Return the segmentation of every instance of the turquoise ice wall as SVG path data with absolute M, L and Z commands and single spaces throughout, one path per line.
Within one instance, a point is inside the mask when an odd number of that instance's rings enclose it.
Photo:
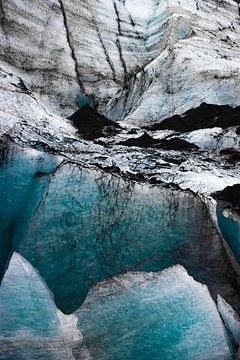
M 240 262 L 240 222 L 237 222 L 239 221 L 232 219 L 234 218 L 224 216 L 223 212 L 221 207 L 217 207 L 217 214 L 218 224 L 224 238 L 227 242 L 234 254 L 238 262 Z
M 23 149 L 17 146 L 8 144 L 2 157 L 0 172 L 0 183 L 1 201 L 0 205 L 1 265 L 3 270 L 11 251 L 16 250 L 26 258 L 40 273 L 54 294 L 57 306 L 65 312 L 70 312 L 76 309 L 86 297 L 89 286 L 97 281 L 128 270 L 158 271 L 174 264 L 183 264 L 196 279 L 209 285 L 215 295 L 217 287 L 227 286 L 231 272 L 227 267 L 221 243 L 208 215 L 207 210 L 200 200 L 190 193 L 160 186 L 152 186 L 127 181 L 102 171 L 67 162 L 57 156 L 30 149 Z M 232 287 L 227 293 L 231 296 Z

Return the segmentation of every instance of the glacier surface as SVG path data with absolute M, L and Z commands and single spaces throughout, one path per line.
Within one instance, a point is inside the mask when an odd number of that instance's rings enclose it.
M 79 325 L 92 359 L 104 360 L 137 359 L 141 360 L 150 359 L 167 360 L 173 359 L 184 360 L 188 359 L 211 360 L 232 359 L 232 346 L 215 305 L 206 286 L 198 283 L 191 278 L 183 267 L 176 266 L 159 273 L 129 273 L 101 282 L 90 290 L 87 298 L 79 310 L 75 313 L 79 320 Z
M 239 89 L 240 68 L 238 59 L 240 38 L 238 4 L 231 0 L 216 1 L 212 0 L 181 0 L 177 1 L 169 0 L 125 0 L 100 1 L 54 0 L 41 2 L 29 0 L 23 2 L 14 0 L 1 0 L 2 20 L 0 43 L 1 47 L 0 55 L 1 67 L 21 76 L 29 88 L 39 94 L 44 102 L 58 113 L 65 114 L 77 108 L 77 104 L 82 104 L 87 95 L 92 98 L 98 110 L 117 120 L 121 119 L 130 124 L 141 125 L 158 121 L 174 114 L 180 114 L 205 102 L 216 104 L 227 104 L 235 106 L 240 104 Z

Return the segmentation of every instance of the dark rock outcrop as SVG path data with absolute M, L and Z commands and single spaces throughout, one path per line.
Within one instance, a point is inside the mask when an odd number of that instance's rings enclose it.
M 229 203 L 231 206 L 232 210 L 238 214 L 240 214 L 240 184 L 234 184 L 236 185 L 226 187 L 223 191 L 219 191 L 212 194 L 212 197 L 219 201 L 221 201 L 225 203 Z
M 72 120 L 77 129 L 79 133 L 84 139 L 91 140 L 104 136 L 112 135 L 116 134 L 121 127 L 115 122 L 108 119 L 89 106 L 85 105 L 68 118 Z
M 153 147 L 153 146 L 158 144 L 159 142 L 159 140 L 155 139 L 146 133 L 145 133 L 139 137 L 135 138 L 131 138 L 120 142 L 119 143 L 118 145 L 129 146 L 144 147 L 142 148 L 149 147 Z
M 224 149 L 220 151 L 221 156 L 222 155 L 226 155 L 228 156 L 226 160 L 227 160 L 228 163 L 234 165 L 238 162 L 240 162 L 240 150 L 235 149 L 231 148 L 227 148 L 229 149 Z
M 233 108 L 227 105 L 215 105 L 203 103 L 197 108 L 191 109 L 182 115 L 175 115 L 172 117 L 165 119 L 160 123 L 155 124 L 145 128 L 152 131 L 157 130 L 163 130 L 168 129 L 178 131 L 182 133 L 186 132 L 190 132 L 195 130 L 207 128 L 220 127 L 224 129 L 232 126 L 236 126 L 240 124 L 240 106 Z
M 194 144 L 188 142 L 182 139 L 177 138 L 173 138 L 168 140 L 165 139 L 161 140 L 155 139 L 145 132 L 144 134 L 137 138 L 131 138 L 124 141 L 119 142 L 119 145 L 128 146 L 144 147 L 145 148 L 149 147 L 167 150 L 197 150 L 198 146 Z
M 183 139 L 177 138 L 172 138 L 168 140 L 165 139 L 161 140 L 160 140 L 158 145 L 156 147 L 160 149 L 169 150 L 177 150 L 184 151 L 184 150 L 188 151 L 193 150 L 197 150 L 199 147 L 196 145 L 192 143 L 190 143 Z

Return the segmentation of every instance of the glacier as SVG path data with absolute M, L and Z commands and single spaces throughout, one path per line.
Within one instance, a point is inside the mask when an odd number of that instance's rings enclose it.
M 238 165 L 228 165 L 229 155 L 216 156 L 223 147 L 215 149 L 214 144 L 206 145 L 207 149 L 190 151 L 118 146 L 120 141 L 142 136 L 142 130 L 136 130 L 135 134 L 128 128 L 122 126 L 121 132 L 115 135 L 89 141 L 82 139 L 71 121 L 50 112 L 35 93 L 24 87 L 21 78 L 3 70 L 0 74 L 1 96 L 0 128 L 1 134 L 0 190 L 1 194 L 0 212 L 1 252 L 1 274 L 4 279 L 12 254 L 16 251 L 37 270 L 52 293 L 56 306 L 65 313 L 71 313 L 79 308 L 87 296 L 89 289 L 95 283 L 127 271 L 157 271 L 181 263 L 196 280 L 207 285 L 215 302 L 219 294 L 239 313 L 239 293 L 236 274 L 237 264 L 233 261 L 234 251 L 230 255 L 217 231 L 216 209 L 218 204 L 212 195 L 212 191 L 222 191 L 226 186 L 238 183 Z M 49 343 L 31 352 L 28 346 L 18 348 L 17 359 L 30 354 L 46 354 L 46 349 L 51 352 L 52 347 Z M 69 359 L 80 356 L 84 359 L 89 357 L 89 348 L 82 343 L 70 350 Z M 4 349 L 9 346 L 10 358 L 18 346 L 14 338 L 10 343 L 3 339 L 1 354 L 4 360 Z M 238 140 L 237 126 L 219 132 L 223 144 L 229 142 L 225 131 L 232 131 L 236 144 Z M 148 131 L 155 139 L 167 139 L 172 130 Z M 178 138 L 194 139 L 194 131 L 180 134 Z
M 97 1 L 55 0 L 40 2 L 27 0 L 23 3 L 15 0 L 3 0 L 1 4 L 2 14 L 2 21 L 0 42 L 1 48 L 0 56 L 2 68 L 21 77 L 30 89 L 41 96 L 42 101 L 59 114 L 71 114 L 72 110 L 77 109 L 77 105 L 85 102 L 86 96 L 93 102 L 99 111 L 116 120 L 123 120 L 129 124 L 142 125 L 155 122 L 198 106 L 204 101 L 213 104 L 228 104 L 232 106 L 239 105 L 239 77 L 240 71 L 238 58 L 240 37 L 238 4 L 231 0 L 216 1 L 212 0 L 181 0 L 177 2 L 172 0 L 127 0 Z
M 104 360 L 133 359 L 165 359 L 191 360 L 195 359 L 208 360 L 232 359 L 232 346 L 217 309 L 208 291 L 207 287 L 194 281 L 182 266 L 176 266 L 159 273 L 128 273 L 99 283 L 90 290 L 87 298 L 79 310 L 75 312 L 79 320 L 79 327 L 83 333 L 84 341 L 88 348 L 92 359 Z
M 226 209 L 225 211 L 220 208 L 217 209 L 217 214 L 218 224 L 220 228 L 224 238 L 228 243 L 230 247 L 234 253 L 238 261 L 240 261 L 240 221 L 229 214 L 229 213 Z
M 239 213 L 240 129 L 240 68 L 239 61 L 240 27 L 240 5 L 238 0 L 42 0 L 1 0 L 0 5 L 0 328 L 0 360 L 10 360 L 169 359 L 234 359 L 240 357 L 239 339 L 240 290 L 240 226 Z
M 3 221 L 1 227 L 1 247 L 6 251 L 1 264 L 3 272 L 13 251 L 17 251 L 29 261 L 40 273 L 53 293 L 57 306 L 65 312 L 69 313 L 77 309 L 86 296 L 90 285 L 107 277 L 131 270 L 158 271 L 175 264 L 181 263 L 196 279 L 207 284 L 215 298 L 218 292 L 238 310 L 238 291 L 234 283 L 235 274 L 226 255 L 220 238 L 210 219 L 206 206 L 189 192 L 182 192 L 173 188 L 143 184 L 124 179 L 116 174 L 108 173 L 50 154 L 31 148 L 23 148 L 8 139 L 1 144 L 5 150 L 0 169 L 0 180 L 2 191 L 2 201 L 0 205 L 0 216 Z
M 234 254 L 238 263 L 240 260 L 240 219 L 239 215 L 240 203 L 240 189 L 239 184 L 234 184 L 236 185 L 226 187 L 221 191 L 217 191 L 211 195 L 216 199 L 217 204 L 216 211 L 217 222 L 223 237 Z

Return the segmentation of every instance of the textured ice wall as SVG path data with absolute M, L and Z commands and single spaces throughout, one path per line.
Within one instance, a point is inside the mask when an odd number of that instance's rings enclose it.
M 236 61 L 238 49 L 236 38 L 239 38 L 238 15 L 238 8 L 236 3 L 229 1 L 220 2 L 212 1 L 178 1 L 166 1 L 155 3 L 155 17 L 148 22 L 154 25 L 150 31 L 150 40 L 153 36 L 153 52 L 149 49 L 147 40 L 146 54 L 154 54 L 149 63 L 144 65 L 142 70 L 133 76 L 126 90 L 108 104 L 109 114 L 118 118 L 125 110 L 126 121 L 133 124 L 141 124 L 154 122 L 177 113 L 182 113 L 188 109 L 198 106 L 201 102 L 205 101 L 210 103 L 235 105 L 239 103 L 239 98 L 237 94 L 239 71 L 239 66 Z
M 12 256 L 7 270 L 2 281 L 0 289 L 0 315 L 1 319 L 0 328 L 0 359 L 18 360 L 23 358 L 27 360 L 38 359 L 73 359 L 71 352 L 71 345 L 81 343 L 82 339 L 82 334 L 76 329 L 77 319 L 74 315 L 64 315 L 57 309 L 50 292 L 38 273 L 21 255 L 15 252 Z
M 91 94 L 99 110 L 117 120 L 126 118 L 127 122 L 140 125 L 153 122 L 176 113 L 182 113 L 189 109 L 197 106 L 204 101 L 211 103 L 236 105 L 240 103 L 239 94 L 240 65 L 238 60 L 240 37 L 238 5 L 232 0 L 217 1 L 213 0 L 181 0 L 177 1 L 169 0 L 125 0 L 86 0 L 54 0 L 41 2 L 29 0 L 22 2 L 14 0 L 2 0 L 1 5 L 1 21 L 0 54 L 1 66 L 8 68 L 14 73 L 19 73 L 29 87 L 40 94 L 44 101 L 55 105 L 60 102 L 60 112 L 69 112 L 69 108 L 75 108 L 75 102 L 82 103 L 81 99 L 84 93 Z
M 19 152 L 12 149 L 7 140 L 3 140 L 1 147 L 1 157 L 2 163 L 0 179 L 0 188 L 2 208 L 0 219 L 1 242 L 0 247 L 0 272 L 3 273 L 4 267 L 11 250 L 14 246 L 13 241 L 16 230 L 16 225 L 18 222 L 18 217 L 21 217 L 24 208 L 27 202 L 32 203 L 28 206 L 36 206 L 40 200 L 42 195 L 39 184 L 41 184 L 43 188 L 46 186 L 46 181 L 41 175 L 43 172 L 47 173 L 54 169 L 58 162 L 57 156 L 48 155 L 32 150 L 31 151 L 26 149 Z M 7 159 L 7 163 L 3 164 Z M 32 195 L 34 192 L 34 198 Z
M 71 55 L 71 50 L 67 41 L 65 26 L 60 4 L 58 0 L 43 1 L 31 0 L 23 1 L 13 0 L 7 1 L 3 0 L 1 3 L 0 49 L 1 67 L 7 66 L 11 72 L 21 74 L 29 87 L 34 91 L 40 94 L 45 102 L 58 103 L 67 108 L 74 108 L 75 104 L 75 99 L 79 91 L 79 87 L 75 71 L 75 65 Z
M 219 237 L 214 228 L 204 205 L 190 193 L 162 187 L 156 187 L 124 180 L 115 176 L 65 160 L 61 162 L 61 158 L 34 150 L 22 148 L 18 146 L 10 146 L 2 158 L 0 174 L 2 200 L 0 205 L 1 231 L 1 248 L 7 249 L 2 260 L 2 269 L 6 263 L 6 259 L 14 249 L 20 252 L 41 274 L 54 294 L 57 305 L 66 312 L 74 311 L 84 299 L 91 284 L 110 276 L 129 270 L 158 271 L 174 264 L 181 263 L 200 281 L 208 284 L 215 298 L 218 291 L 230 302 L 238 307 L 238 298 L 233 283 L 234 275 L 230 268 Z
M 204 360 L 232 359 L 231 344 L 218 312 L 206 286 L 200 284 L 193 280 L 181 266 L 176 266 L 159 273 L 130 273 L 116 277 L 110 280 L 102 282 L 91 289 L 84 303 L 76 313 L 79 319 L 79 326 L 83 332 L 84 340 L 90 352 L 92 359 L 104 360 L 137 359 L 168 360 L 172 359 L 185 360 L 199 359 Z

